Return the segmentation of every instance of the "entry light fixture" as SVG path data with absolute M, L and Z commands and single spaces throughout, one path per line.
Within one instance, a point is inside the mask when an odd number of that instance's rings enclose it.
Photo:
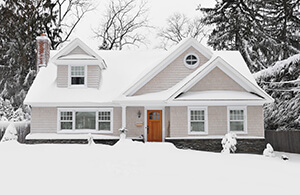
M 139 110 L 137 114 L 138 118 L 142 117 L 141 116 L 141 111 Z

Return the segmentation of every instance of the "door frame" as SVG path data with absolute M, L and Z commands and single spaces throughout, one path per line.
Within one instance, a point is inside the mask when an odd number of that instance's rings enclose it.
M 162 142 L 165 142 L 165 107 L 144 107 L 144 122 L 145 120 L 144 125 L 144 142 L 147 142 L 148 141 L 147 134 L 147 125 L 148 127 L 147 121 L 148 113 L 147 115 L 148 110 L 161 110 L 162 112 Z

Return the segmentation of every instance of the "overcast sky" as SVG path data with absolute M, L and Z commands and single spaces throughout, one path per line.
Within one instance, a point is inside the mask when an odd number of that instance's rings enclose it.
M 172 13 L 176 12 L 185 13 L 187 16 L 192 17 L 199 15 L 199 11 L 196 11 L 197 5 L 201 4 L 202 7 L 211 7 L 215 4 L 215 0 L 148 0 L 149 14 L 149 21 L 150 25 L 158 27 L 162 27 L 166 24 L 166 20 Z M 81 39 L 87 43 L 91 48 L 96 49 L 100 42 L 93 37 L 95 36 L 92 29 L 96 29 L 99 25 L 100 20 L 103 13 L 103 8 L 108 4 L 109 0 L 103 0 L 101 1 L 95 1 L 98 6 L 93 12 L 89 12 L 83 19 L 79 24 L 76 29 L 73 36 L 71 38 L 77 37 Z M 149 49 L 153 49 L 158 43 L 155 34 L 155 30 L 154 32 L 149 33 L 148 37 L 151 44 L 147 45 Z

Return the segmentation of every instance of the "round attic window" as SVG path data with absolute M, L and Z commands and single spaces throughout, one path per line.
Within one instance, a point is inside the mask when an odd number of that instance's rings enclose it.
M 186 67 L 192 69 L 196 68 L 199 64 L 200 61 L 198 56 L 197 55 L 193 53 L 190 53 L 186 55 L 184 59 L 184 63 Z

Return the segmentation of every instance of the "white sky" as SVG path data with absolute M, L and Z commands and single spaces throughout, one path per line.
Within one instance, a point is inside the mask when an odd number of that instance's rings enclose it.
M 199 11 L 196 11 L 197 5 L 200 3 L 202 7 L 211 7 L 215 4 L 215 0 L 148 0 L 149 14 L 149 25 L 157 27 L 162 27 L 166 24 L 166 20 L 172 13 L 177 12 L 183 13 L 190 17 L 193 17 L 199 15 Z M 81 39 L 88 44 L 91 48 L 96 49 L 99 44 L 99 41 L 93 37 L 95 36 L 92 30 L 98 27 L 103 14 L 103 11 L 109 1 L 109 0 L 95 1 L 95 3 L 98 4 L 97 8 L 93 12 L 89 12 L 82 20 L 76 28 L 74 33 L 71 39 L 77 37 Z M 147 37 L 148 37 L 150 44 L 148 44 L 148 48 L 151 49 L 158 45 L 156 37 L 156 31 L 152 30 Z M 142 46 L 141 49 L 145 49 Z

